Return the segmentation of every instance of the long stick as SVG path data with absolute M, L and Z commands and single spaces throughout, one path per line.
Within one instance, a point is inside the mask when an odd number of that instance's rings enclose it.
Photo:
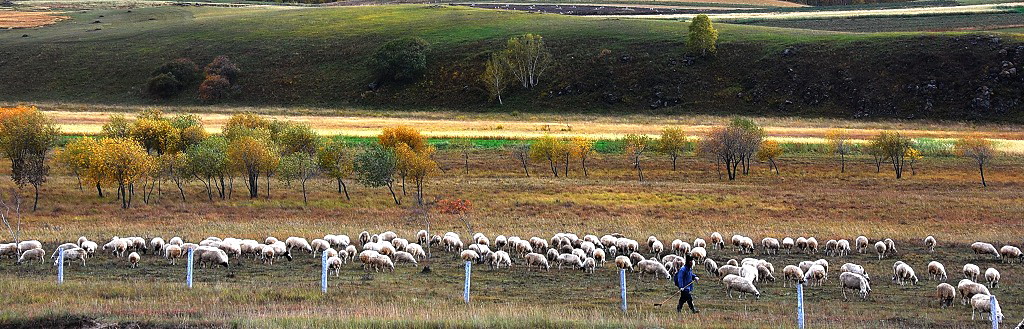
M 662 305 L 671 298 L 677 295 L 675 294 L 681 292 L 683 288 L 684 289 L 692 285 L 695 281 L 690 281 L 692 282 L 682 288 L 674 292 L 665 298 L 665 299 L 658 303 L 655 303 L 654 306 L 657 307 Z

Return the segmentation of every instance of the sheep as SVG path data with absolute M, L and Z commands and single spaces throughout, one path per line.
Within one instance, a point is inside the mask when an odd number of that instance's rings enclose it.
M 336 257 L 329 257 L 326 262 L 328 273 L 333 273 L 337 277 L 339 277 L 341 268 L 344 262 L 341 258 L 334 256 Z
M 392 260 L 388 255 L 378 254 L 370 258 L 370 262 L 374 268 L 374 272 L 387 270 L 387 271 L 394 272 L 395 268 L 394 262 Z
M 798 266 L 802 271 L 806 273 L 809 269 L 810 267 L 814 265 L 814 262 L 812 261 L 801 261 L 798 265 Z
M 539 250 L 544 250 L 548 249 L 549 246 L 547 241 L 541 238 L 537 237 L 531 237 L 529 241 L 529 245 L 532 249 Z
M 807 239 L 807 245 L 808 253 L 812 254 L 817 252 L 818 251 L 818 247 L 819 245 L 817 239 L 814 237 L 810 237 L 808 238 Z
M 480 257 L 478 253 L 472 250 L 463 250 L 460 254 L 460 258 L 465 261 L 477 261 Z
M 1014 246 L 1006 245 L 1001 247 L 999 251 L 1003 262 L 1012 263 L 1015 258 L 1020 262 L 1024 262 L 1024 253 L 1022 253 L 1021 249 Z
M 81 260 L 83 268 L 86 264 L 86 260 L 88 257 L 88 253 L 84 249 L 80 248 L 71 248 L 73 249 L 68 249 L 64 251 L 64 261 L 70 264 L 74 260 Z M 54 262 L 55 267 L 59 264 L 60 260 Z
M 521 256 L 522 255 L 529 254 L 527 253 L 533 252 L 534 248 L 532 246 L 528 241 L 524 240 L 517 240 L 515 244 L 514 243 L 514 248 L 517 254 Z
M 754 295 L 755 299 L 759 299 L 760 295 L 759 291 L 756 288 L 751 280 L 735 275 L 729 274 L 722 279 L 722 284 L 726 287 L 728 296 L 732 299 L 731 291 L 735 290 L 742 293 Z
M 396 238 L 398 238 L 398 235 L 394 232 L 390 231 L 386 231 L 378 235 L 379 240 L 383 241 L 387 241 L 390 242 Z
M 358 253 L 358 252 L 357 248 L 353 245 L 349 244 L 345 249 L 343 254 L 345 254 L 348 256 L 342 258 L 343 261 L 352 260 L 353 262 Z
M 994 289 L 998 286 L 999 281 L 1001 277 L 1000 272 L 994 268 L 989 267 L 985 272 L 985 278 L 990 287 Z
M 717 276 L 719 277 L 723 277 L 730 274 L 736 275 L 740 275 L 741 273 L 742 268 L 738 266 L 730 265 L 723 265 L 717 269 Z
M 22 241 L 19 243 L 17 245 L 18 252 L 19 254 L 25 251 L 35 249 L 42 249 L 42 245 L 39 241 L 35 240 L 25 240 L 27 241 Z
M 740 244 L 744 237 L 744 236 L 738 234 L 734 234 L 731 238 L 731 242 L 732 246 L 736 248 L 737 250 L 741 250 Z
M 953 301 L 956 296 L 956 291 L 954 287 L 947 283 L 940 283 L 936 288 L 936 297 L 939 301 L 940 307 L 944 308 L 952 306 Z
M 741 251 L 741 253 L 746 254 L 751 254 L 754 252 L 755 248 L 752 239 L 748 237 L 741 237 L 740 241 L 739 241 L 738 245 Z
M 670 278 L 668 271 L 665 266 L 661 263 L 655 260 L 644 260 L 637 263 L 637 266 L 641 275 L 646 274 L 650 274 L 656 278 L 662 276 L 666 279 Z
M 918 283 L 918 279 L 912 267 L 905 263 L 899 264 L 896 268 L 896 274 L 893 278 L 894 282 L 902 286 L 906 284 L 908 281 L 915 285 Z
M 371 235 L 366 231 L 361 231 L 358 237 L 358 241 L 360 242 L 360 246 L 361 246 L 371 241 Z
M 706 270 L 708 274 L 716 275 L 717 277 L 718 270 L 718 266 L 716 262 L 709 258 L 704 260 L 705 271 Z
M 607 256 L 603 249 L 597 249 L 593 252 L 592 256 L 597 264 L 595 264 L 599 267 L 604 265 L 603 264 L 607 261 Z
M 936 248 L 937 243 L 936 239 L 932 236 L 930 235 L 924 238 L 924 243 L 927 248 L 928 248 L 928 252 L 930 253 L 934 252 L 935 246 Z
M 298 249 L 306 251 L 312 254 L 316 254 L 313 248 L 310 244 L 305 238 L 299 237 L 293 237 L 286 238 L 285 245 L 287 246 L 289 253 L 294 249 Z
M 957 292 L 961 297 L 961 301 L 962 305 L 966 305 L 967 302 L 975 295 L 981 294 L 984 295 L 989 295 L 991 294 L 988 288 L 980 283 L 977 283 L 969 279 L 963 279 L 958 282 L 957 288 Z
M 21 264 L 25 262 L 30 260 L 34 260 L 38 259 L 41 263 L 45 261 L 45 253 L 44 249 L 39 248 L 30 249 L 22 252 L 16 264 Z
M 130 264 L 130 268 L 137 268 L 141 257 L 137 252 L 133 252 L 128 256 L 128 260 Z
M 723 249 L 725 245 L 723 236 L 718 232 L 713 232 L 710 236 L 710 240 L 713 249 Z
M 866 252 L 866 250 L 869 245 L 869 239 L 866 237 L 862 235 L 863 236 L 858 236 L 855 240 L 855 245 L 857 252 L 862 254 Z
M 962 272 L 966 278 L 976 282 L 977 278 L 981 273 L 980 267 L 976 265 L 968 263 L 963 266 Z
M 184 254 L 182 247 L 178 245 L 174 244 L 167 244 L 164 248 L 163 253 L 163 257 L 170 260 L 170 265 L 175 265 L 176 259 L 181 258 Z
M 314 239 L 310 244 L 310 249 L 311 247 L 313 257 L 316 258 L 318 253 L 326 250 L 332 247 L 327 240 L 321 239 Z
M 405 251 L 414 256 L 417 260 L 421 260 L 426 259 L 427 256 L 422 246 L 416 243 L 410 243 L 405 247 Z
M 474 241 L 478 244 L 486 246 L 490 246 L 490 241 L 487 237 L 482 234 Z
M 685 252 L 683 249 L 683 241 L 679 239 L 674 239 L 670 244 L 670 248 L 671 252 L 677 255 L 681 255 Z
M 784 249 L 786 254 L 787 253 L 793 253 L 793 247 L 797 247 L 797 243 L 792 239 L 794 238 L 786 237 L 782 239 L 782 249 Z
M 837 252 L 838 256 L 848 256 L 851 252 L 851 246 L 849 241 L 845 239 L 842 239 L 837 242 Z
M 365 270 L 373 267 L 372 260 L 375 257 L 380 254 L 376 251 L 370 250 L 364 250 L 359 253 L 358 257 L 361 263 L 361 268 Z M 366 237 L 369 239 L 369 236 Z
M 990 254 L 994 255 L 996 259 L 1001 259 L 1001 256 L 997 249 L 991 244 L 983 242 L 976 242 L 970 245 L 975 254 Z
M 222 249 L 210 247 L 200 246 L 194 252 L 194 257 L 198 259 L 200 265 L 204 266 L 207 264 L 222 266 L 226 268 L 229 266 L 229 260 L 227 255 Z
M 275 248 L 271 247 L 266 247 L 261 250 L 261 255 L 264 264 L 273 265 L 274 260 L 277 255 L 276 252 Z
M 804 281 L 808 282 L 812 286 L 821 286 L 826 279 L 826 271 L 821 265 L 815 264 L 810 266 L 806 272 L 805 271 Z
M 896 248 L 895 244 L 893 240 L 889 238 L 887 238 L 882 241 L 886 244 L 888 254 L 889 253 L 894 254 L 898 252 Z
M 264 244 L 269 245 L 279 242 L 279 241 L 276 237 L 270 236 L 269 236 L 265 238 L 264 243 Z M 173 242 L 173 239 L 172 240 Z
M 879 241 L 874 244 L 874 246 L 875 250 L 878 256 L 879 261 L 880 260 L 884 258 L 887 252 L 887 246 L 883 241 Z
M 828 256 L 836 256 L 838 253 L 838 241 L 834 239 L 829 239 L 831 240 L 826 241 L 824 248 L 825 254 Z
M 428 243 L 430 237 L 428 232 L 425 230 L 419 230 L 416 235 L 416 237 L 417 243 L 422 244 L 420 245 Z
M 633 271 L 633 267 L 632 262 L 629 257 L 625 256 L 618 256 L 613 260 L 615 260 L 615 264 L 617 268 L 626 270 Z
M 949 278 L 946 271 L 944 265 L 939 262 L 935 261 L 928 262 L 928 268 L 929 278 L 938 281 L 945 281 Z
M 62 250 L 70 249 L 75 248 L 80 248 L 77 244 L 73 243 L 65 243 L 60 245 L 55 249 L 50 258 L 54 259 L 58 258 L 59 255 Z
M 413 267 L 418 267 L 418 263 L 414 255 L 410 253 L 403 251 L 397 251 L 394 255 L 394 261 L 397 263 L 409 263 L 415 266 Z
M 795 241 L 795 246 L 798 251 L 803 252 L 807 249 L 808 245 L 808 241 L 807 238 L 803 237 L 798 237 Z
M 588 257 L 583 261 L 583 265 L 582 268 L 585 272 L 593 274 L 596 268 L 596 261 L 592 258 Z
M 866 300 L 871 290 L 869 280 L 865 277 L 859 274 L 851 272 L 845 272 L 839 275 L 839 281 L 842 287 L 844 300 L 848 300 L 846 294 L 847 289 L 858 290 L 861 298 Z
M 95 254 L 96 251 L 99 247 L 97 243 L 92 241 L 86 241 L 81 244 L 81 248 L 85 250 L 86 250 L 87 254 L 91 256 Z
M 563 265 L 569 266 L 574 269 L 581 268 L 583 267 L 583 260 L 579 256 L 571 254 L 560 254 L 557 259 L 558 264 L 557 268 L 561 269 Z
M 761 243 L 764 250 L 764 255 L 769 255 L 773 254 L 777 255 L 779 250 L 781 246 L 778 239 L 767 237 L 762 239 Z
M 599 238 L 599 240 L 604 247 L 607 248 L 615 245 L 615 243 L 617 240 L 617 238 L 611 235 L 604 235 Z
M 972 316 L 971 321 L 975 320 L 975 314 L 977 313 L 981 314 L 986 313 L 990 313 L 990 318 L 994 318 L 996 323 L 1002 323 L 1003 315 L 1000 309 L 995 310 L 995 314 L 991 314 L 994 311 L 990 308 L 992 303 L 991 301 L 992 295 L 983 295 L 979 294 L 973 296 L 970 300 L 972 308 Z
M 593 255 L 594 250 L 597 250 L 596 246 L 592 243 L 588 241 L 585 241 L 581 243 L 580 249 L 589 257 Z
M 691 248 L 690 254 L 691 258 L 697 263 L 702 263 L 707 261 L 707 251 L 702 247 L 696 247 L 692 249 Z
M 117 257 L 123 257 L 128 247 L 128 240 L 124 239 L 116 238 L 104 245 L 102 248 L 105 251 L 109 251 Z
M 88 238 L 84 236 L 80 236 L 77 241 L 77 244 L 80 248 L 83 242 L 88 241 L 90 240 Z
M 16 243 L 8 243 L 6 244 L 0 244 L 0 257 L 17 258 L 18 256 L 18 252 Z
M 757 277 L 760 282 L 775 282 L 776 278 L 773 275 L 773 271 L 770 267 L 763 265 L 756 265 L 757 273 Z
M 646 260 L 646 258 L 636 252 L 634 252 L 629 255 L 630 260 L 635 264 L 637 264 L 641 261 Z
M 553 249 L 548 249 L 546 253 L 545 254 L 546 258 L 550 261 L 555 261 L 559 255 L 558 251 L 552 248 Z
M 653 248 L 654 243 L 657 242 L 661 242 L 654 236 L 652 235 L 648 237 L 646 242 L 648 246 L 649 249 Z
M 508 245 L 508 241 L 506 236 L 502 235 L 499 235 L 495 237 L 494 241 L 494 245 L 497 251 L 498 250 L 502 250 Z
M 154 254 L 163 250 L 164 245 L 166 244 L 164 240 L 159 237 L 155 237 L 150 240 L 149 245 L 149 250 L 153 252 Z M 78 243 L 81 247 L 82 243 L 82 242 Z
M 792 265 L 788 265 L 783 269 L 784 279 L 783 283 L 785 287 L 787 282 L 792 282 L 796 285 L 805 283 L 804 276 L 804 271 L 797 266 Z
M 692 247 L 698 247 L 707 248 L 707 244 L 705 240 L 701 238 L 695 238 Z
M 543 268 L 546 272 L 550 270 L 550 266 L 545 256 L 537 253 L 528 253 L 524 258 L 529 269 L 536 267 L 539 269 Z
M 739 262 L 734 259 L 730 259 L 725 263 L 728 265 L 737 266 L 737 267 L 739 266 Z
M 855 273 L 865 277 L 866 279 L 870 280 L 870 276 L 866 272 L 863 266 L 851 263 L 846 263 L 841 266 L 840 271 L 842 274 L 847 272 L 851 273 Z

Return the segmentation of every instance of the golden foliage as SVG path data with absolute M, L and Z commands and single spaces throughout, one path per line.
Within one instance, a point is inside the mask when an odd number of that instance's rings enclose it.
M 385 127 L 378 136 L 378 140 L 379 144 L 387 148 L 396 149 L 399 144 L 404 144 L 414 151 L 418 152 L 427 148 L 427 143 L 426 138 L 421 135 L 421 133 L 413 128 L 407 126 Z

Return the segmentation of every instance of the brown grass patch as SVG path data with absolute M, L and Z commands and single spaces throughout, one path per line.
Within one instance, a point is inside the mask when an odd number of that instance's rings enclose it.
M 68 16 L 55 15 L 54 13 L 46 12 L 33 12 L 11 11 L 0 11 L 0 28 L 31 28 L 50 25 L 62 20 L 69 19 Z

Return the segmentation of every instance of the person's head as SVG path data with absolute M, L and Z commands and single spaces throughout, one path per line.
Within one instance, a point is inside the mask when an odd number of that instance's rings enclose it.
M 689 268 L 690 266 L 691 268 L 693 264 L 693 260 L 691 256 L 692 255 L 686 254 L 684 256 L 684 265 Z

